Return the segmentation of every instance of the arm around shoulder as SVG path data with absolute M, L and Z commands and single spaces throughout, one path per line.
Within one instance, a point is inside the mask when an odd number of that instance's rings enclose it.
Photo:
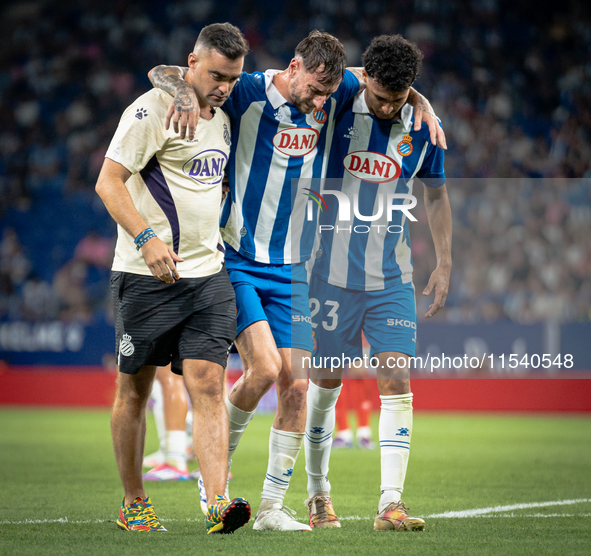
M 153 86 L 161 89 L 168 93 L 174 97 L 169 107 L 165 121 L 165 129 L 169 129 L 171 121 L 172 121 L 174 131 L 180 135 L 183 140 L 188 133 L 188 139 L 193 140 L 197 123 L 199 118 L 200 110 L 197 96 L 193 88 L 184 80 L 184 76 L 187 72 L 189 68 L 182 68 L 178 66 L 170 66 L 160 65 L 150 70 L 148 76 Z

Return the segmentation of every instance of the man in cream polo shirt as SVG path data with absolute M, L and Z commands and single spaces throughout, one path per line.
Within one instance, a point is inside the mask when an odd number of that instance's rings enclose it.
M 224 250 L 219 231 L 219 217 L 223 176 L 230 149 L 229 119 L 219 108 L 225 101 L 240 75 L 248 46 L 240 31 L 231 24 L 212 24 L 203 29 L 189 58 L 189 70 L 184 81 L 196 91 L 200 107 L 200 120 L 194 140 L 182 140 L 172 131 L 165 131 L 164 123 L 172 97 L 161 90 L 153 89 L 136 100 L 124 113 L 106 155 L 96 189 L 118 226 L 118 238 L 112 270 L 111 285 L 115 309 L 118 367 L 117 391 L 111 419 L 111 428 L 116 458 L 125 493 L 117 522 L 121 529 L 133 531 L 164 531 L 143 488 L 141 471 L 145 436 L 145 410 L 157 366 L 172 364 L 173 372 L 183 375 L 192 403 L 194 414 L 194 445 L 208 494 L 207 533 L 229 533 L 248 522 L 250 515 L 249 503 L 240 498 L 229 501 L 224 495 L 227 479 L 228 423 L 223 391 L 227 353 L 236 333 L 236 312 L 234 292 L 223 264 Z M 182 111 L 182 97 L 177 104 Z

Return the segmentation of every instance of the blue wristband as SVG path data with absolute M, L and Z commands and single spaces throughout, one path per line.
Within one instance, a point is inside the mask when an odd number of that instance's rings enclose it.
M 152 229 L 148 227 L 144 230 L 138 234 L 134 240 L 134 242 L 136 246 L 141 242 L 145 235 L 147 235 L 151 233 L 153 234 L 154 233 Z
M 135 249 L 139 251 L 142 246 L 150 239 L 154 237 L 157 237 L 155 233 L 153 231 L 145 235 L 140 239 L 139 244 L 138 242 Z

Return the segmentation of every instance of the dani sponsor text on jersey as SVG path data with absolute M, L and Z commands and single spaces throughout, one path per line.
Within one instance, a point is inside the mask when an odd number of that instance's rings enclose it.
M 232 127 L 232 146 L 228 167 L 230 191 L 222 210 L 221 227 L 224 240 L 246 258 L 268 264 L 291 264 L 305 261 L 310 258 L 316 225 L 305 220 L 306 198 L 296 195 L 291 180 L 302 178 L 320 178 L 323 174 L 325 146 L 330 143 L 335 116 L 345 103 L 353 99 L 359 88 L 357 77 L 347 71 L 339 89 L 327 100 L 322 109 L 306 115 L 301 113 L 281 95 L 272 82 L 277 70 L 270 70 L 264 73 L 243 74 L 222 109 L 230 116 Z
M 329 283 L 344 288 L 369 291 L 381 290 L 394 285 L 412 281 L 412 262 L 408 219 L 402 211 L 387 211 L 389 193 L 412 194 L 414 177 L 422 178 L 427 187 L 439 187 L 445 183 L 443 151 L 431 144 L 428 126 L 424 123 L 419 132 L 414 131 L 413 107 L 405 105 L 398 120 L 381 120 L 370 114 L 365 98 L 366 93 L 362 92 L 336 117 L 323 191 L 338 190 L 347 195 L 351 203 L 351 221 L 339 221 L 338 199 L 333 195 L 322 195 L 329 210 L 319 211 L 317 237 L 314 249 L 315 257 L 313 271 Z M 373 221 L 361 220 L 354 215 L 353 204 L 357 197 L 358 213 L 366 217 L 379 214 L 381 205 L 383 214 Z

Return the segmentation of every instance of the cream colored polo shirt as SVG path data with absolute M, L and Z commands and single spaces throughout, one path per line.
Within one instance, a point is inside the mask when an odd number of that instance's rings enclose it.
M 211 120 L 199 119 L 194 140 L 181 140 L 171 127 L 167 132 L 164 128 L 165 115 L 173 98 L 160 89 L 152 89 L 129 106 L 123 114 L 105 157 L 121 164 L 132 173 L 126 184 L 135 206 L 143 218 L 161 240 L 168 244 L 184 261 L 176 264 L 180 277 L 202 277 L 217 273 L 223 265 L 223 243 L 220 235 L 219 222 L 222 181 L 230 150 L 230 126 L 228 116 L 219 108 Z M 112 269 L 142 275 L 152 275 L 140 252 L 135 249 L 134 238 L 118 225 L 118 237 Z

